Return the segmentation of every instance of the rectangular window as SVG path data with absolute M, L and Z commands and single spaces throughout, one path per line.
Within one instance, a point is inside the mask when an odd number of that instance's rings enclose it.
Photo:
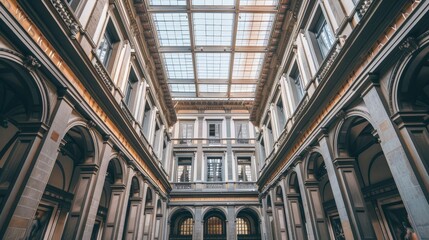
M 313 31 L 315 35 L 316 41 L 323 59 L 326 57 L 330 50 L 334 42 L 334 37 L 332 32 L 323 14 L 321 13 L 314 27 Z
M 208 125 L 208 133 L 209 143 L 220 143 L 220 137 L 221 125 L 221 121 L 217 121 L 219 122 L 209 122 Z
M 190 157 L 180 157 L 178 158 L 177 177 L 177 182 L 190 182 L 192 178 L 192 158 Z
M 283 129 L 286 123 L 286 120 L 284 108 L 281 96 L 280 96 L 277 102 L 276 106 L 279 123 L 279 129 Z
M 290 76 L 290 83 L 293 97 L 294 101 L 294 107 L 296 108 L 302 99 L 304 95 L 304 90 L 302 84 L 301 76 L 298 68 L 296 64 L 295 65 L 292 70 Z
M 218 181 L 222 181 L 222 158 L 218 157 L 209 157 L 207 160 L 207 181 L 209 182 Z
M 238 181 L 242 182 L 251 181 L 252 181 L 251 174 L 251 158 L 249 157 L 239 157 L 237 158 L 238 176 Z
M 249 126 L 247 121 L 236 121 L 235 124 L 235 130 L 237 141 L 237 143 L 246 144 L 250 143 L 249 142 L 248 137 L 249 139 Z
M 150 129 L 151 112 L 151 108 L 147 99 L 146 102 L 144 112 L 142 123 L 143 132 L 146 137 L 148 137 L 148 136 Z
M 105 67 L 107 68 L 109 61 L 110 58 L 113 51 L 113 37 L 109 29 L 106 29 L 106 30 L 103 37 L 97 50 L 97 55 L 100 60 Z
M 192 141 L 193 140 L 189 140 L 193 138 L 194 126 L 194 122 L 188 121 L 181 121 L 179 124 L 179 134 L 180 142 L 181 144 L 186 143 L 191 143 Z

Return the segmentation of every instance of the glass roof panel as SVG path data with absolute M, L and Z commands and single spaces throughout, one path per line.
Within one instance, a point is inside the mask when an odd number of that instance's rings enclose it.
M 233 20 L 234 16 L 233 13 L 194 13 L 193 16 L 194 27 L 195 45 L 198 46 L 231 46 L 232 38 Z
M 196 53 L 197 70 L 197 74 L 199 79 L 228 79 L 229 75 L 230 53 L 220 52 L 222 53 Z
M 231 92 L 237 92 L 235 93 L 242 92 L 255 92 L 256 88 L 256 84 L 232 84 L 231 87 Z
M 234 0 L 193 0 L 192 3 L 194 5 L 234 5 Z
M 267 46 L 271 31 L 272 25 L 274 20 L 275 14 L 265 13 L 239 13 L 237 36 L 236 45 L 239 46 Z
M 172 92 L 195 92 L 195 84 L 169 84 L 170 88 Z
M 240 5 L 258 5 L 273 6 L 277 5 L 278 1 L 276 0 L 240 0 Z
M 158 36 L 158 41 L 159 39 L 160 46 L 190 46 L 190 34 L 187 13 L 156 13 L 152 15 L 153 17 Z
M 263 65 L 264 53 L 235 53 L 234 58 L 233 73 L 232 78 L 235 79 L 258 79 L 259 77 L 262 66 Z
M 228 85 L 224 84 L 199 84 L 199 90 L 200 92 L 209 93 L 226 93 L 228 89 Z
M 172 79 L 194 79 L 193 65 L 192 60 L 192 54 L 190 53 L 163 53 L 162 55 L 164 62 L 167 75 L 167 78 Z
M 150 0 L 150 5 L 186 5 L 186 0 Z

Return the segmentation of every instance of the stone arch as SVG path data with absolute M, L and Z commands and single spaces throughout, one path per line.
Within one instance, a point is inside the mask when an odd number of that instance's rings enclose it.
M 415 81 L 419 74 L 422 66 L 429 56 L 429 30 L 416 38 L 410 36 L 405 39 L 402 44 L 403 53 L 397 62 L 392 73 L 387 86 L 389 95 L 389 107 L 392 115 L 399 112 L 413 107 L 409 102 L 405 105 L 400 102 L 408 97 L 414 98 L 418 96 L 400 96 L 409 90 L 412 84 L 420 84 L 424 82 Z M 428 80 L 420 79 L 427 82 L 423 85 L 428 87 Z M 416 88 L 416 90 L 423 90 L 426 88 Z
M 343 118 L 336 124 L 335 131 L 333 139 L 333 152 L 334 158 L 341 157 L 345 157 L 349 156 L 347 152 L 347 148 L 348 146 L 347 142 L 347 138 L 351 128 L 356 124 L 360 124 L 356 122 L 353 122 L 359 119 L 363 121 L 367 121 L 372 126 L 374 126 L 372 120 L 367 111 L 359 109 L 353 109 L 348 111 Z
M 261 222 L 259 216 L 257 212 L 251 208 L 247 207 L 243 207 L 240 211 L 237 212 L 236 219 L 236 232 L 237 238 L 238 240 L 243 239 L 261 239 L 260 222 Z
M 225 213 L 221 208 L 213 207 L 206 211 L 203 218 L 204 220 L 204 238 L 213 239 L 215 239 L 226 240 L 227 228 L 227 223 L 226 225 L 227 218 Z
M 306 155 L 305 159 L 304 160 L 304 179 L 307 180 L 313 180 L 317 179 L 318 172 L 319 170 L 320 164 L 324 164 L 323 157 L 318 147 L 312 147 Z
M 195 218 L 193 212 L 189 209 L 185 207 L 180 207 L 182 208 L 175 209 L 169 217 L 170 226 L 169 227 L 170 230 L 169 239 L 174 240 L 191 240 L 192 238 L 193 233 L 194 229 L 193 228 L 195 220 Z

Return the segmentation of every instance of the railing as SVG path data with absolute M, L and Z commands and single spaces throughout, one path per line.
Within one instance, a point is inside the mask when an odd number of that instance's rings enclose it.
M 175 138 L 171 139 L 173 144 L 176 145 L 194 145 L 213 146 L 226 145 L 230 144 L 239 145 L 255 145 L 256 141 L 254 138 Z
M 176 190 L 193 190 L 200 189 L 215 190 L 217 189 L 225 191 L 225 189 L 227 189 L 231 191 L 238 191 L 245 190 L 247 191 L 252 190 L 256 190 L 257 188 L 256 183 L 254 182 L 173 182 L 175 183 L 170 183 L 172 184 L 172 188 Z

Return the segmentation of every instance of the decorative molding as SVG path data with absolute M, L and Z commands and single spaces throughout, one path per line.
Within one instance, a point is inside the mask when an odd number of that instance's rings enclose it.
M 399 48 L 402 51 L 406 54 L 411 54 L 417 50 L 418 48 L 418 44 L 415 38 L 411 36 L 410 36 L 406 38 L 400 43 Z
M 114 86 L 110 77 L 105 68 L 101 63 L 98 58 L 99 57 L 94 57 L 95 60 L 94 63 L 93 63 L 96 70 L 96 71 L 103 81 L 109 90 L 112 90 Z
M 23 59 L 23 63 L 26 68 L 30 71 L 33 71 L 38 68 L 42 66 L 41 65 L 37 60 L 37 59 L 30 55 L 28 55 Z
M 79 32 L 82 32 L 82 29 L 75 18 L 73 14 L 70 10 L 67 4 L 68 3 L 63 2 L 63 0 L 50 0 L 51 3 L 59 15 L 66 25 L 70 31 L 70 36 L 72 39 L 76 39 Z

